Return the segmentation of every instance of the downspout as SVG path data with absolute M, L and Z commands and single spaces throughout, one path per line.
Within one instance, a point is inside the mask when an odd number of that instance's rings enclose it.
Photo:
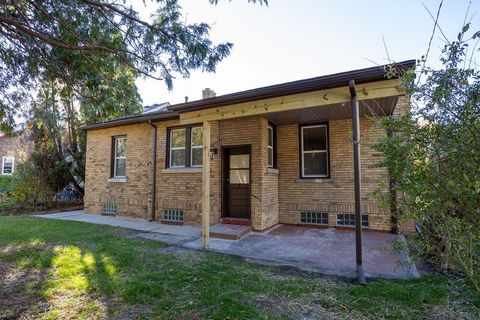
M 152 188 L 151 192 L 152 192 L 151 214 L 151 218 L 149 221 L 151 222 L 155 220 L 156 212 L 155 213 L 156 199 L 156 184 L 157 162 L 157 134 L 158 128 L 157 126 L 153 124 L 151 120 L 149 120 L 149 124 L 154 130 L 154 138 L 153 147 L 152 162 L 153 166 L 152 171 L 153 171 L 152 176 Z
M 357 279 L 360 284 L 366 284 L 365 276 L 362 261 L 362 224 L 361 201 L 361 172 L 360 167 L 361 163 L 360 148 L 360 131 L 359 108 L 354 79 L 349 81 L 349 86 L 351 97 L 352 123 L 352 140 L 353 146 L 354 168 L 354 186 L 355 208 L 355 229 L 356 261 Z
M 392 178 L 391 170 L 389 167 L 389 186 L 390 200 L 391 220 L 392 228 L 391 232 L 394 234 L 399 234 L 399 212 L 397 195 L 395 189 L 396 182 L 394 178 Z M 393 133 L 391 130 L 387 130 L 387 135 L 389 138 L 393 137 Z

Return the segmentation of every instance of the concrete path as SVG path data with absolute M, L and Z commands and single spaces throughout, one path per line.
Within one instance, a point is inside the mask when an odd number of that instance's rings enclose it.
M 263 264 L 281 266 L 292 266 L 303 270 L 348 277 L 355 277 L 355 235 L 353 231 L 330 229 L 307 228 L 292 226 L 280 225 L 265 233 L 251 233 L 238 240 L 227 240 L 210 238 L 210 251 L 218 252 L 243 257 L 252 262 Z M 136 236 L 148 239 L 161 241 L 171 245 L 194 249 L 201 249 L 201 228 L 193 226 L 171 226 L 134 218 L 84 214 L 82 210 L 62 213 L 38 215 L 38 217 L 85 222 L 127 228 L 140 231 Z M 418 277 L 418 273 L 405 250 L 401 251 L 394 248 L 394 242 L 399 241 L 404 241 L 403 236 L 396 236 L 387 233 L 371 232 L 363 232 L 363 255 L 364 266 L 367 277 L 377 277 L 399 279 Z
M 169 235 L 184 236 L 196 238 L 201 237 L 201 227 L 191 226 L 181 226 L 167 225 L 136 218 L 95 215 L 89 214 L 84 214 L 83 210 L 76 211 L 73 211 L 50 214 L 34 215 L 37 217 L 65 220 L 85 222 L 89 223 L 106 225 L 131 229 L 136 230 Z

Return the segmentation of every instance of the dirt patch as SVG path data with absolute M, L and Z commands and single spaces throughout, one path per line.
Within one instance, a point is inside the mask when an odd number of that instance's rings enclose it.
M 12 263 L 0 261 L 0 282 L 3 286 L 0 286 L 0 319 L 34 319 L 36 314 L 46 312 L 49 308 L 49 303 L 45 302 L 35 289 L 40 287 L 45 278 L 45 274 L 37 270 L 29 268 L 18 268 Z

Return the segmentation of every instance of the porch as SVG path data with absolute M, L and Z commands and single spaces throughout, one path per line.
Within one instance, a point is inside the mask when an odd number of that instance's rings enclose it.
M 308 228 L 294 226 L 280 225 L 264 233 L 251 232 L 239 240 L 227 240 L 211 238 L 208 250 L 241 257 L 251 262 L 269 265 L 294 267 L 303 270 L 344 277 L 355 277 L 355 231 L 345 230 Z M 107 225 L 126 228 L 138 231 L 135 235 L 137 237 L 165 242 L 174 248 L 201 249 L 201 227 L 189 226 L 178 226 L 166 225 L 135 218 L 117 216 L 117 217 L 86 214 L 81 211 L 74 211 L 54 214 L 40 215 L 36 217 L 65 220 Z M 385 233 L 375 232 L 365 232 L 363 241 L 365 273 L 369 277 L 374 277 L 402 279 L 417 277 L 418 273 L 415 267 L 411 262 L 407 252 L 394 247 L 395 242 L 404 241 L 403 237 Z

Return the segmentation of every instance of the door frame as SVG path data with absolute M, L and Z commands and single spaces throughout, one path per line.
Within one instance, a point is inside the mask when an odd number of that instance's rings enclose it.
M 251 202 L 252 194 L 252 144 L 243 144 L 241 145 L 229 145 L 221 147 L 221 218 L 231 218 L 227 216 L 228 211 L 228 205 L 229 203 L 227 198 L 229 193 L 227 189 L 226 178 L 229 177 L 229 167 L 226 166 L 225 162 L 226 151 L 235 148 L 248 148 L 249 156 L 249 194 L 248 192 L 249 206 L 250 210 L 249 211 L 247 220 L 251 221 L 252 200 Z M 231 219 L 236 219 L 235 217 Z

